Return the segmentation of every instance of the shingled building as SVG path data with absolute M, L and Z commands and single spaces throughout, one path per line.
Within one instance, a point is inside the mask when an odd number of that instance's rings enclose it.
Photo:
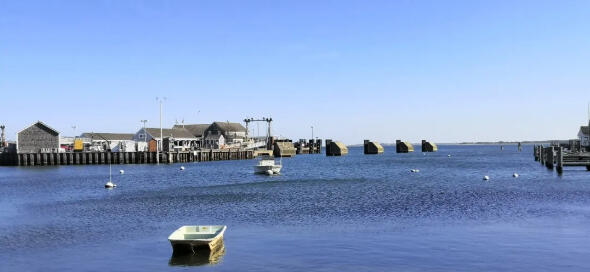
M 24 129 L 17 133 L 17 153 L 42 153 L 59 152 L 59 132 L 40 121 L 39 121 Z
M 239 144 L 243 143 L 246 137 L 246 128 L 239 123 L 223 122 L 214 122 L 208 127 L 204 133 L 205 137 L 220 135 L 223 135 L 224 140 L 226 145 L 230 145 Z

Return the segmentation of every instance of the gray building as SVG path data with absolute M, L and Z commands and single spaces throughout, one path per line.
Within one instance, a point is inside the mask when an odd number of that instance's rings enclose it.
M 22 153 L 42 153 L 59 152 L 59 140 L 60 142 L 59 132 L 40 121 L 39 121 L 24 129 L 17 133 L 17 152 Z
M 187 125 L 176 125 L 172 128 L 180 129 L 183 128 L 189 131 L 194 136 L 198 138 L 203 138 L 205 135 L 206 130 L 212 125 L 210 124 L 189 124 Z
M 174 148 L 180 150 L 190 150 L 198 148 L 199 143 L 199 139 L 186 129 L 184 128 L 174 128 L 170 129 L 162 129 L 162 138 L 171 138 Z M 160 128 L 142 128 L 133 136 L 133 140 L 140 142 L 144 141 L 147 142 L 151 141 L 153 139 L 157 141 L 160 151 L 162 151 L 162 140 L 160 137 Z
M 237 145 L 243 143 L 246 137 L 246 132 L 247 132 L 246 128 L 239 123 L 223 122 L 214 122 L 206 129 L 205 134 L 206 138 L 209 138 L 210 136 L 223 135 L 224 137 L 225 145 L 230 145 L 228 146 Z

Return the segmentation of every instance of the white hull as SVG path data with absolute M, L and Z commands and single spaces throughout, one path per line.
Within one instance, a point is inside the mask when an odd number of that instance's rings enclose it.
M 227 227 L 225 226 L 183 226 L 171 234 L 168 238 L 174 251 L 183 251 L 192 250 L 194 253 L 194 248 L 205 247 L 212 249 L 218 245 L 223 243 L 222 241 L 224 233 Z
M 258 165 L 254 167 L 255 169 L 255 173 L 260 174 L 267 174 L 267 173 L 269 170 L 273 172 L 273 174 L 279 174 L 282 167 L 281 165 Z

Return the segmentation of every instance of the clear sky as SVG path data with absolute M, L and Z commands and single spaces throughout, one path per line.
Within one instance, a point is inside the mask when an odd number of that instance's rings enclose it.
M 159 126 L 157 97 L 167 97 L 164 107 L 164 127 L 171 127 L 176 119 L 187 123 L 208 123 L 212 121 L 240 121 L 247 117 L 271 116 L 275 120 L 273 133 L 294 139 L 311 137 L 311 126 L 315 126 L 315 136 L 343 141 L 348 144 L 361 143 L 364 138 L 387 142 L 428 139 L 438 142 L 560 139 L 575 138 L 580 125 L 587 123 L 587 104 L 590 98 L 590 1 L 192 1 L 50 1 L 0 0 L 0 123 L 6 124 L 8 137 L 13 140 L 17 131 L 40 119 L 66 135 L 73 135 L 72 124 L 77 126 L 76 134 L 89 131 L 114 132 L 136 132 L 141 125 L 140 119 L 148 119 L 150 128 Z

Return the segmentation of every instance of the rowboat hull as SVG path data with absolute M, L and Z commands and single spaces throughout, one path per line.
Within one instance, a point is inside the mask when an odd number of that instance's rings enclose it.
M 223 239 L 224 233 L 227 227 L 225 226 L 183 226 L 171 234 L 168 238 L 173 249 L 174 254 L 190 253 L 190 252 L 194 253 L 199 250 L 207 250 L 211 251 L 223 245 Z

